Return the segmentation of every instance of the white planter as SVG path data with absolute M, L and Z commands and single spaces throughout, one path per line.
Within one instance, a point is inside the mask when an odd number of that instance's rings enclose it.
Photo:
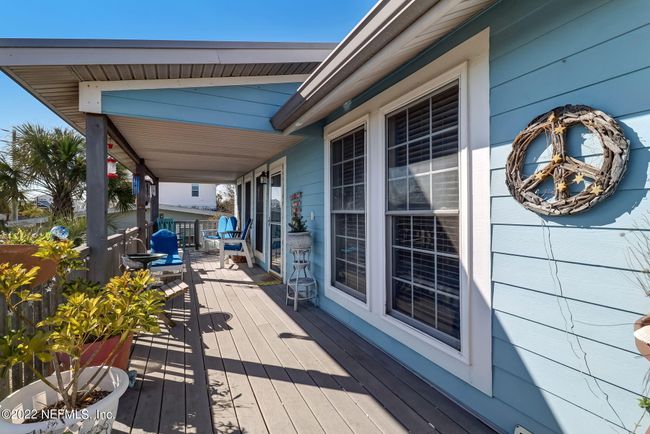
M 310 232 L 287 232 L 287 246 L 289 250 L 294 249 L 310 249 L 312 246 L 312 240 Z
M 80 376 L 80 384 L 85 384 L 98 369 L 110 370 L 99 383 L 98 389 L 111 392 L 107 397 L 86 408 L 60 418 L 36 423 L 22 424 L 24 420 L 43 408 L 60 400 L 60 396 L 40 380 L 32 383 L 13 393 L 0 402 L 0 434 L 57 434 L 67 432 L 83 434 L 106 434 L 110 433 L 117 411 L 119 399 L 127 389 L 129 382 L 128 374 L 119 368 L 107 367 L 89 367 L 84 370 Z M 62 373 L 64 380 L 70 379 L 70 370 Z M 56 385 L 55 374 L 46 379 Z M 94 381 L 98 380 L 103 374 L 99 373 Z

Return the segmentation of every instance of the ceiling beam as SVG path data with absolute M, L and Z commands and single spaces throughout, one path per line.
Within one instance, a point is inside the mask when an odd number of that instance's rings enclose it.
M 131 146 L 126 139 L 119 130 L 114 124 L 108 116 L 106 116 L 107 124 L 107 130 L 108 134 L 136 165 L 143 162 L 145 174 L 149 175 L 151 178 L 155 179 L 156 175 L 148 168 L 144 161 Z

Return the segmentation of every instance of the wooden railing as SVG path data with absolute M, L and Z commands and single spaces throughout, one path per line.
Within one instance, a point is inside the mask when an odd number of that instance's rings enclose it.
M 197 220 L 192 221 L 190 220 L 175 221 L 176 228 L 175 230 L 179 240 L 179 244 L 184 248 L 193 247 L 198 250 L 203 244 L 202 231 L 208 229 L 216 229 L 217 225 L 217 220 Z
M 138 228 L 132 228 L 117 234 L 109 236 L 107 240 L 108 244 L 106 254 L 108 258 L 107 265 L 108 271 L 107 275 L 111 277 L 121 273 L 121 255 L 128 253 L 132 253 L 142 249 L 140 240 L 138 238 Z M 0 378 L 0 400 L 12 392 L 19 389 L 35 380 L 35 376 L 31 368 L 46 375 L 51 374 L 51 366 L 36 359 L 30 362 L 30 366 L 16 365 L 5 375 Z M 53 313 L 59 304 L 63 302 L 63 296 L 53 284 L 45 284 L 32 289 L 42 295 L 42 301 L 33 303 L 26 303 L 21 306 L 22 314 L 34 324 Z M 8 310 L 3 299 L 0 299 L 0 336 L 5 336 L 8 327 L 18 329 L 26 326 L 29 331 L 32 327 L 28 324 L 23 324 L 20 319 L 12 315 L 8 315 Z M 89 248 L 84 244 L 76 248 L 83 260 L 88 260 Z M 70 274 L 69 279 L 87 278 L 87 270 L 80 270 Z M 149 238 L 151 227 L 147 227 L 147 239 Z M 141 241 L 147 246 L 147 240 Z

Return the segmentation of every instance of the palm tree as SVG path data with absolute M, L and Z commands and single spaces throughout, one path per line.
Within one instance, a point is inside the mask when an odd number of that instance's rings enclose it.
M 11 216 L 12 220 L 16 220 L 18 216 L 18 202 L 25 200 L 24 190 L 27 180 L 25 175 L 21 169 L 17 159 L 19 152 L 15 139 L 15 132 L 13 139 L 4 153 L 0 154 L 0 195 L 5 203 L 2 204 L 2 208 L 9 208 L 11 212 Z
M 86 169 L 85 138 L 73 130 L 57 128 L 50 131 L 39 125 L 29 123 L 16 127 L 17 135 L 16 141 L 21 150 L 18 156 L 18 160 L 30 183 L 37 189 L 51 196 L 52 200 L 51 210 L 54 219 L 65 218 L 72 218 L 74 214 L 74 201 L 83 197 L 85 190 Z M 109 197 L 115 201 L 117 208 L 127 210 L 133 206 L 133 194 L 127 195 L 126 190 L 131 190 L 123 170 L 121 170 L 121 177 L 109 183 Z

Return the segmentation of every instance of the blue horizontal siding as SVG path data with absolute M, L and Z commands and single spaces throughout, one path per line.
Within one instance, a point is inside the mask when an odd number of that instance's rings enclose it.
M 270 118 L 298 87 L 301 83 L 281 83 L 277 84 L 243 85 L 175 89 L 161 89 L 108 91 L 102 92 L 102 110 L 104 114 L 193 123 L 243 129 L 266 131 L 274 131 L 270 123 Z
M 650 301 L 635 283 L 641 272 L 636 264 L 630 262 L 627 252 L 640 233 L 649 229 L 642 219 L 650 212 L 648 167 L 650 160 L 650 11 L 646 0 L 600 0 L 567 2 L 563 0 L 503 0 L 384 78 L 328 116 L 325 122 L 330 122 L 403 79 L 484 28 L 490 26 L 490 81 L 491 203 L 493 267 L 493 397 L 486 397 L 332 302 L 324 300 L 322 307 L 507 433 L 518 423 L 534 432 L 603 433 L 631 431 L 644 413 L 636 401 L 644 391 L 648 362 L 637 355 L 632 339 L 632 322 L 650 309 Z M 564 218 L 545 218 L 526 210 L 511 198 L 505 185 L 505 162 L 515 135 L 538 115 L 563 104 L 586 104 L 603 110 L 618 119 L 632 148 L 628 170 L 616 194 L 586 213 Z M 585 131 L 574 127 L 569 135 L 572 155 L 597 162 L 598 147 Z M 550 157 L 544 154 L 525 169 L 530 172 Z M 647 415 L 641 424 L 643 432 L 650 419 Z

